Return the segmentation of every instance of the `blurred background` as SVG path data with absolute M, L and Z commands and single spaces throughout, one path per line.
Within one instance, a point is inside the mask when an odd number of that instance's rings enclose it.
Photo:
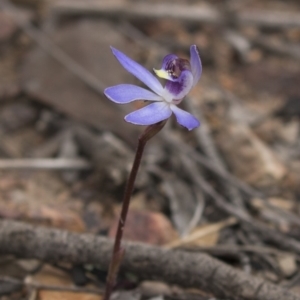
M 193 43 L 198 46 L 203 66 L 202 78 L 181 106 L 200 119 L 201 127 L 190 132 L 179 126 L 172 117 L 162 132 L 148 144 L 137 181 L 125 234 L 127 239 L 157 245 L 196 251 L 204 251 L 248 273 L 282 284 L 299 294 L 299 250 L 287 245 L 289 238 L 300 244 L 300 132 L 300 6 L 298 0 L 246 0 L 206 1 L 184 0 L 145 1 L 133 0 L 0 0 L 0 217 L 6 219 L 17 220 L 79 232 L 87 232 L 113 237 L 125 182 L 130 169 L 138 136 L 143 128 L 125 123 L 123 119 L 126 113 L 140 107 L 143 103 L 121 106 L 110 102 L 103 94 L 104 87 L 122 83 L 142 84 L 124 70 L 111 53 L 110 46 L 117 48 L 149 69 L 160 68 L 163 57 L 171 52 L 189 59 L 189 48 Z M 69 275 L 74 266 L 65 269 L 35 261 L 25 267 L 18 259 L 11 261 L 3 258 L 1 275 L 20 278 L 31 276 L 43 283 L 64 282 L 68 284 L 77 283 L 78 277 Z M 105 274 L 80 267 L 83 283 L 104 282 Z M 138 287 L 143 295 L 143 282 L 125 277 L 120 279 L 120 286 L 130 289 Z M 287 251 L 279 254 L 249 250 L 253 245 Z M 171 287 L 165 286 L 164 299 L 177 299 Z M 39 295 L 39 299 L 52 299 L 51 291 L 45 291 Z M 19 299 L 19 293 L 12 293 L 9 299 Z M 154 283 L 150 288 L 154 297 L 157 287 Z M 188 291 L 180 290 L 181 295 L 187 295 Z

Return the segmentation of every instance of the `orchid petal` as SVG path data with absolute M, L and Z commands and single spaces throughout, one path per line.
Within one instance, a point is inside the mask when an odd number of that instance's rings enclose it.
M 166 84 L 165 89 L 172 95 L 173 99 L 181 99 L 185 97 L 190 91 L 193 85 L 193 76 L 191 72 L 192 71 L 186 70 L 182 71 L 180 77 L 175 81 L 167 81 Z
M 140 87 L 134 85 L 128 84 L 121 84 L 112 87 L 106 88 L 104 92 L 107 98 L 116 103 L 120 104 L 124 104 L 132 102 L 132 101 L 141 100 L 162 101 L 162 97 L 159 96 L 150 91 Z
M 170 73 L 163 69 L 158 69 L 160 70 L 154 69 L 153 70 L 158 77 L 168 80 L 173 80 L 172 75 L 171 77 Z
M 176 117 L 178 123 L 183 126 L 187 128 L 189 130 L 191 130 L 199 126 L 200 124 L 200 123 L 197 118 L 196 118 L 191 114 L 179 108 L 175 105 L 172 104 L 170 107 L 171 111 L 172 110 Z
M 173 79 L 169 71 L 168 73 L 168 70 L 170 70 L 170 66 L 175 63 L 176 59 L 178 59 L 178 56 L 174 54 L 169 54 L 165 56 L 163 60 L 161 69 L 153 69 L 156 74 L 158 77 L 173 81 Z
M 170 67 L 167 66 L 170 64 L 177 59 L 178 59 L 178 56 L 174 54 L 170 54 L 166 55 L 163 59 L 162 66 L 161 68 L 165 70 L 166 70 Z
M 137 125 L 149 125 L 154 124 L 169 118 L 171 116 L 172 112 L 169 105 L 167 103 L 163 102 L 157 102 L 146 106 L 129 114 L 125 117 L 125 121 Z
M 202 72 L 202 66 L 200 57 L 199 52 L 196 45 L 192 45 L 190 48 L 190 60 L 191 68 L 193 76 L 193 86 L 195 86 L 199 80 L 201 76 Z
M 142 66 L 118 50 L 112 47 L 111 48 L 113 53 L 118 60 L 125 69 L 136 77 L 146 85 L 152 90 L 159 95 L 161 95 L 163 91 L 163 88 L 161 84 L 157 78 L 150 72 Z

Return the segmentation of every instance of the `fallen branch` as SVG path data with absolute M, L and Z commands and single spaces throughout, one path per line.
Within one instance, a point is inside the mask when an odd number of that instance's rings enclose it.
M 299 13 L 291 12 L 269 11 L 245 11 L 234 13 L 227 15 L 208 5 L 186 5 L 162 3 L 153 5 L 154 4 L 141 3 L 133 2 L 131 5 L 127 2 L 91 1 L 82 1 L 67 0 L 56 2 L 53 6 L 52 11 L 57 16 L 91 15 L 95 16 L 114 17 L 120 17 L 128 19 L 173 19 L 187 22 L 198 23 L 208 23 L 220 25 L 226 23 L 232 23 L 233 19 L 239 25 L 251 25 L 274 28 L 295 27 L 300 27 L 300 20 Z
M 168 4 L 164 3 L 153 5 L 154 4 L 138 3 L 134 3 L 130 6 L 129 3 L 123 2 L 116 3 L 107 1 L 91 1 L 87 3 L 84 1 L 60 1 L 60 3 L 54 4 L 52 11 L 57 15 L 94 15 L 115 17 L 121 15 L 129 19 L 143 19 L 148 18 L 152 19 L 167 18 L 188 21 L 195 21 L 200 22 L 202 21 L 212 23 L 220 23 L 220 14 L 215 10 L 207 6 L 192 6 Z
M 202 253 L 190 253 L 182 251 L 176 251 L 135 243 L 126 243 L 126 253 L 121 268 L 139 275 L 141 279 L 163 280 L 171 284 L 175 284 L 185 287 L 195 287 L 222 297 L 229 297 L 233 299 L 264 300 L 300 300 L 300 297 L 286 291 L 279 287 L 267 282 L 260 278 L 250 276 Z M 79 264 L 95 264 L 100 268 L 106 270 L 108 266 L 111 253 L 112 242 L 105 238 L 88 234 L 77 234 L 55 229 L 41 228 L 13 221 L 0 221 L 0 253 L 13 255 L 24 258 L 34 258 L 50 262 L 67 262 Z

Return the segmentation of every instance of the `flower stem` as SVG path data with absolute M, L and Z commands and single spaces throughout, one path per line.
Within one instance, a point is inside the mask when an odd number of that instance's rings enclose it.
M 121 244 L 125 225 L 128 211 L 130 203 L 131 196 L 134 186 L 135 181 L 138 171 L 144 150 L 146 143 L 163 128 L 167 121 L 163 121 L 158 123 L 148 126 L 138 139 L 138 144 L 132 168 L 128 178 L 124 193 L 121 212 L 120 215 L 113 249 L 112 256 L 107 276 L 105 292 L 103 300 L 109 300 L 114 286 L 116 281 L 120 265 L 124 255 L 124 249 L 121 248 Z

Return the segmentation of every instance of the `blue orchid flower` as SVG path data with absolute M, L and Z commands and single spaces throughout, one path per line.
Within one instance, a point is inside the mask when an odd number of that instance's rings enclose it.
M 174 113 L 179 124 L 191 130 L 199 126 L 200 122 L 191 114 L 177 107 L 177 106 L 196 84 L 199 80 L 202 72 L 202 67 L 200 57 L 196 45 L 190 46 L 190 61 L 179 58 L 175 54 L 170 54 L 164 57 L 160 70 L 153 69 L 158 77 L 166 79 L 166 83 L 164 87 L 154 75 L 142 66 L 115 48 L 111 47 L 113 54 L 125 69 L 149 87 L 152 91 L 130 84 L 122 84 L 107 88 L 104 92 L 107 98 L 116 103 L 123 104 L 138 100 L 146 100 L 154 102 L 125 116 L 125 121 L 138 125 L 151 125 L 167 119 Z

